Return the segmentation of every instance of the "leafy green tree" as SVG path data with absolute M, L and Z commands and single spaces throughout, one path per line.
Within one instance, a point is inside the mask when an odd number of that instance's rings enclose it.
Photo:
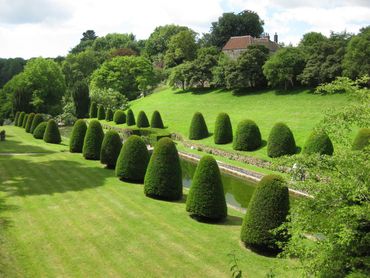
M 99 103 L 106 107 L 113 109 L 113 110 L 120 109 L 125 110 L 128 106 L 128 101 L 127 97 L 119 92 L 114 90 L 110 88 L 106 89 L 102 89 L 95 87 L 91 87 L 90 96 L 91 100 L 97 103 Z
M 83 37 L 81 38 L 80 43 L 73 48 L 71 49 L 70 53 L 75 54 L 82 52 L 88 48 L 92 46 L 93 43 L 97 37 L 94 30 L 88 30 L 83 33 Z
M 171 69 L 170 75 L 169 75 L 168 79 L 168 83 L 171 87 L 176 88 L 180 88 L 184 90 L 192 86 L 192 80 L 193 72 L 195 71 L 195 67 L 194 63 L 189 62 L 185 62 Z
M 131 33 L 129 34 L 111 33 L 103 37 L 99 37 L 95 39 L 92 45 L 92 49 L 99 52 L 113 50 L 111 49 L 129 48 L 133 50 L 138 50 L 137 42 L 134 35 Z
M 74 85 L 72 93 L 73 100 L 75 108 L 76 117 L 79 118 L 85 118 L 88 116 L 89 110 L 89 101 L 90 103 L 89 90 L 88 85 L 83 81 L 77 81 Z
M 27 61 L 22 58 L 10 58 L 8 59 L 0 58 L 0 89 L 10 80 L 16 75 L 20 73 L 23 69 Z

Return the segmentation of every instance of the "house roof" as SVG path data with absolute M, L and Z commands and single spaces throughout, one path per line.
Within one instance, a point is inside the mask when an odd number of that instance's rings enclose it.
M 253 45 L 263 45 L 269 49 L 271 51 L 276 51 L 279 47 L 277 43 L 270 41 L 268 37 L 259 38 L 255 38 L 249 35 L 245 36 L 230 37 L 229 41 L 228 41 L 223 48 L 223 50 L 229 50 L 246 49 L 248 46 Z

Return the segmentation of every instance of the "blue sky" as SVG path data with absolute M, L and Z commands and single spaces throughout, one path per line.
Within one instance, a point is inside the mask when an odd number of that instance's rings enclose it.
M 271 34 L 278 33 L 280 42 L 297 44 L 304 33 L 311 31 L 321 32 L 325 35 L 329 35 L 331 31 L 339 32 L 345 30 L 356 34 L 361 27 L 370 25 L 370 0 L 350 0 L 346 1 L 322 0 L 301 1 L 297 0 L 164 0 L 103 0 L 0 0 L 0 57 L 21 57 L 28 58 L 37 56 L 52 57 L 60 55 L 66 55 L 69 50 L 78 43 L 82 33 L 88 29 L 94 29 L 99 36 L 112 32 L 126 33 L 133 32 L 139 40 L 147 38 L 156 26 L 167 24 L 176 24 L 188 26 L 200 34 L 209 31 L 212 22 L 225 12 L 233 12 L 237 13 L 243 10 L 252 10 L 258 13 L 265 23 L 265 31 Z

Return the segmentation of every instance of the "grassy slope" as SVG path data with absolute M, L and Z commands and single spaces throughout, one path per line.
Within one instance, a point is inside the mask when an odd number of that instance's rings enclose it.
M 21 128 L 7 126 L 8 143 L 0 142 L 0 152 L 24 152 L 28 150 L 34 152 L 50 152 L 34 156 L 0 156 L 0 256 L 0 277 L 145 277 L 229 277 L 229 260 L 226 254 L 234 250 L 240 267 L 248 277 L 263 277 L 271 268 L 280 277 L 296 277 L 300 275 L 291 268 L 297 263 L 293 261 L 259 256 L 240 246 L 238 241 L 242 215 L 238 211 L 229 210 L 228 222 L 218 225 L 198 223 L 187 216 L 184 202 L 172 203 L 149 199 L 144 196 L 142 184 L 131 184 L 118 181 L 111 170 L 103 169 L 99 162 L 84 160 L 80 154 L 71 154 L 67 152 L 67 141 L 63 140 L 64 145 L 47 144 L 40 140 L 35 140 Z

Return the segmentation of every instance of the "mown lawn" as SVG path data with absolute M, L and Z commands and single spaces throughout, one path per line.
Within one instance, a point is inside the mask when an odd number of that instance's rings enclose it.
M 229 208 L 229 217 L 225 223 L 215 225 L 199 223 L 189 218 L 185 211 L 185 202 L 170 203 L 149 199 L 144 196 L 142 184 L 123 183 L 114 177 L 114 172 L 103 168 L 98 161 L 85 161 L 81 155 L 68 153 L 67 139 L 62 140 L 64 145 L 51 145 L 35 139 L 21 128 L 5 126 L 8 136 L 6 143 L 0 142 L 0 273 L 0 277 L 230 277 L 228 253 L 234 252 L 245 277 L 263 277 L 271 270 L 279 277 L 297 277 L 301 274 L 294 268 L 299 265 L 296 261 L 260 256 L 242 247 L 239 241 L 239 233 L 243 214 Z M 24 153 L 23 155 L 5 156 L 1 154 L 10 152 Z M 41 152 L 37 155 L 27 155 L 26 152 Z

